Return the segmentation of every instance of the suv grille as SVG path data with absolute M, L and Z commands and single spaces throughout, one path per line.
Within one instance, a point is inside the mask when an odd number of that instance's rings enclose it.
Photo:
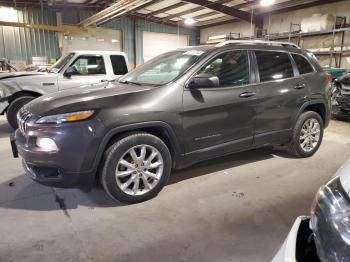
M 22 134 L 25 134 L 27 129 L 27 121 L 34 115 L 27 110 L 22 108 L 17 115 L 17 119 L 19 128 L 21 130 Z

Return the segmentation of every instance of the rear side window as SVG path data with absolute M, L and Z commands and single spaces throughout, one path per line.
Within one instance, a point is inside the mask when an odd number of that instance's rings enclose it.
M 127 73 L 128 73 L 128 71 L 126 63 L 124 56 L 118 55 L 111 55 L 110 57 L 114 74 L 115 75 L 123 75 Z
M 292 56 L 296 64 L 300 74 L 305 74 L 314 72 L 314 70 L 310 63 L 307 60 L 307 59 L 300 55 L 292 54 Z
M 258 67 L 260 78 L 260 82 L 263 82 L 288 78 L 292 77 L 294 76 L 292 64 L 288 54 L 283 52 L 263 51 L 255 51 Z

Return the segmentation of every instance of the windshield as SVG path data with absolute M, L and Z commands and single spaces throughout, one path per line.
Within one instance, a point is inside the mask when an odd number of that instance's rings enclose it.
M 168 52 L 156 57 L 144 64 L 140 66 L 128 74 L 120 78 L 118 82 L 125 83 L 130 83 L 142 85 L 152 85 L 157 86 L 166 84 L 172 81 L 182 74 L 195 63 L 204 52 L 205 51 L 199 50 L 195 50 L 179 50 Z
M 58 73 L 72 58 L 75 54 L 76 53 L 68 53 L 67 55 L 60 58 L 51 68 L 49 72 L 56 73 Z

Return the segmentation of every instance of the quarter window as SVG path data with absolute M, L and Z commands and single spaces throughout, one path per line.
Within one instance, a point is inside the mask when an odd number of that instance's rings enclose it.
M 312 73 L 314 71 L 313 68 L 307 60 L 307 59 L 300 55 L 292 54 L 292 56 L 296 64 L 300 74 L 302 75 L 303 74 Z
M 102 56 L 79 56 L 74 62 L 71 66 L 74 71 L 73 75 L 89 75 L 106 74 L 105 65 L 104 61 Z
M 259 51 L 255 51 L 259 72 L 260 82 L 264 82 L 269 81 L 282 79 L 289 78 L 294 76 L 292 64 L 288 54 L 283 52 Z
M 213 77 L 217 77 L 219 84 L 220 85 L 215 87 L 229 87 L 240 86 L 244 85 L 249 84 L 249 65 L 247 51 L 243 51 L 238 50 L 221 54 L 212 60 L 199 71 L 198 75 L 202 74 L 207 75 L 212 75 Z
M 112 65 L 114 75 L 123 75 L 127 73 L 128 73 L 128 71 L 126 63 L 124 56 L 120 55 L 111 55 L 110 57 Z

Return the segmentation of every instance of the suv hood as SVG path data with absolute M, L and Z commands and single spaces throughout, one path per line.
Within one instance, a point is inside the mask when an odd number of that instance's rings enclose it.
M 48 94 L 40 97 L 27 104 L 26 109 L 35 115 L 42 116 L 65 113 L 96 109 L 100 109 L 118 104 L 123 98 L 125 102 L 125 96 L 133 95 L 133 94 L 156 88 L 157 87 L 145 86 L 140 86 L 128 84 L 115 83 L 117 84 L 109 84 L 102 88 L 100 87 L 82 87 Z

